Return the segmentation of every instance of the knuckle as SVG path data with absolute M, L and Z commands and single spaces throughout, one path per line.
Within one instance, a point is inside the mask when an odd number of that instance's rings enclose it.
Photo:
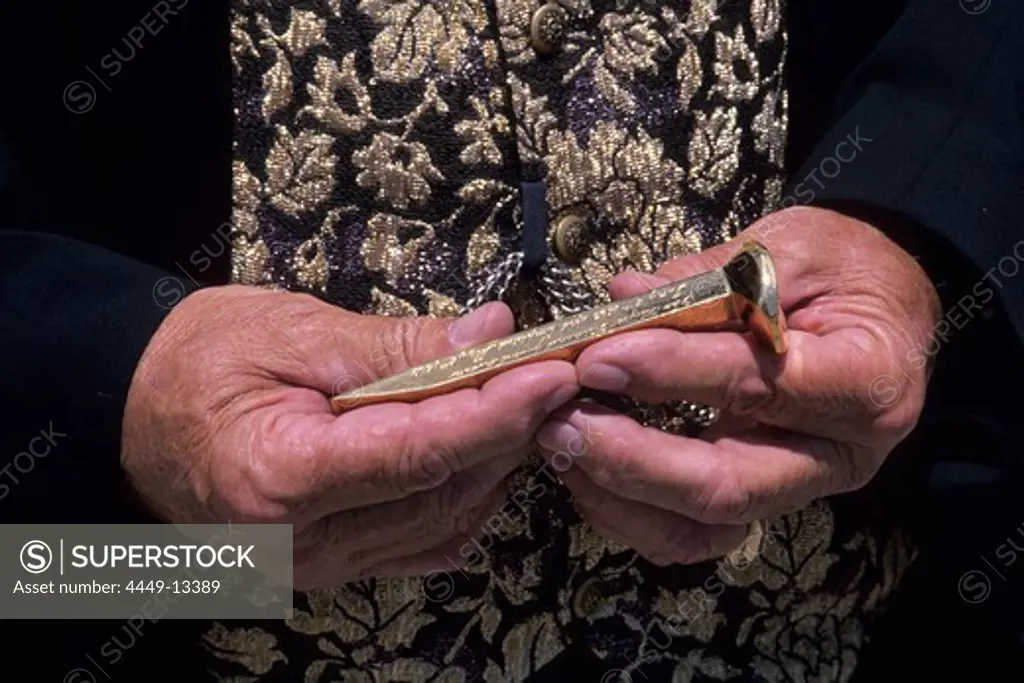
M 833 483 L 834 492 L 843 493 L 855 491 L 862 489 L 874 478 L 880 468 L 883 458 L 879 457 L 877 453 L 867 448 L 858 448 L 844 445 L 836 447 L 836 452 L 833 456 L 835 462 L 839 463 L 838 474 L 841 480 Z
M 331 548 L 336 543 L 337 538 L 333 531 L 329 519 L 321 518 L 307 525 L 295 533 L 293 557 L 293 562 L 296 569 L 308 570 L 322 553 Z
M 663 535 L 659 547 L 663 549 L 657 553 L 659 560 L 673 564 L 688 565 L 700 563 L 713 557 L 713 548 L 707 534 L 695 533 L 684 524 L 670 525 Z
M 375 577 L 380 565 L 380 564 L 386 560 L 379 549 L 365 549 L 350 551 L 344 558 L 341 565 L 346 573 L 354 573 L 359 579 Z
M 381 568 L 375 564 L 365 564 L 357 565 L 354 574 L 354 580 L 359 581 L 365 581 L 380 578 Z
M 613 491 L 622 492 L 626 484 L 621 468 L 615 466 L 615 463 L 611 462 L 607 459 L 605 459 L 592 468 L 588 473 L 593 482 L 600 488 Z
M 690 535 L 690 544 L 691 554 L 686 564 L 693 564 L 710 560 L 726 554 L 717 547 L 713 535 L 709 532 L 697 533 Z
M 602 449 L 601 453 L 596 466 L 591 467 L 588 473 L 593 482 L 603 489 L 615 492 L 626 497 L 631 497 L 639 493 L 639 478 L 636 464 L 631 456 L 631 452 L 623 442 L 616 440 L 608 445 L 608 449 Z
M 424 324 L 417 318 L 403 318 L 398 321 L 391 333 L 390 345 L 387 349 L 395 351 L 387 353 L 387 357 L 393 360 L 394 365 L 391 369 L 393 373 L 403 371 L 416 364 L 418 353 L 424 334 Z
M 296 589 L 303 590 L 344 582 L 355 578 L 354 573 L 364 566 L 350 548 L 345 547 L 346 529 L 338 524 L 339 516 L 319 519 L 310 523 L 295 533 L 293 555 L 293 578 Z
M 377 328 L 371 338 L 370 363 L 374 371 L 384 376 L 389 376 L 404 371 L 411 365 L 417 342 L 417 326 L 415 319 L 401 318 L 387 318 L 387 323 Z
M 467 537 L 471 536 L 479 516 L 479 512 L 475 509 L 470 509 L 465 511 L 456 513 L 452 516 L 449 530 L 451 537 Z M 476 529 L 478 535 L 483 533 L 483 530 Z
M 707 484 L 697 496 L 695 502 L 697 520 L 709 524 L 725 524 L 745 522 L 750 517 L 754 507 L 754 501 L 751 492 L 740 483 L 734 469 L 724 462 L 717 465 L 707 478 Z
M 541 407 L 537 406 L 533 411 L 518 411 L 505 417 L 507 421 L 509 434 L 511 438 L 517 445 L 528 443 L 539 424 L 546 416 Z
M 471 529 L 483 512 L 482 506 L 486 497 L 486 485 L 468 473 L 463 473 L 434 493 L 429 500 L 427 513 L 431 528 L 436 530 L 446 538 L 469 535 Z
M 648 562 L 659 567 L 667 567 L 676 564 L 676 561 L 668 554 L 663 551 L 652 551 L 645 553 L 641 553 Z
M 468 487 L 463 478 L 457 477 L 446 485 L 440 488 L 430 496 L 430 518 L 436 526 L 448 529 L 453 529 L 457 518 L 465 509 L 465 503 L 468 498 Z
M 423 449 L 410 434 L 403 438 L 393 466 L 395 471 L 386 473 L 395 482 L 399 495 L 406 496 L 425 490 L 436 488 L 448 480 L 451 472 L 448 462 L 447 451 L 443 449 L 431 448 Z
M 890 408 L 879 415 L 873 420 L 873 431 L 883 443 L 894 445 L 902 441 L 914 431 L 918 425 L 923 412 L 923 400 L 915 396 L 907 396 L 904 400 L 898 401 Z
M 689 559 L 690 553 L 691 534 L 687 528 L 683 525 L 671 524 L 673 525 L 667 525 L 660 536 L 658 547 L 662 549 L 661 554 L 667 557 L 671 557 L 675 563 L 683 563 L 683 559 Z
M 217 484 L 218 494 L 231 504 L 235 512 L 245 517 L 268 522 L 281 520 L 307 503 L 311 494 L 308 477 L 304 474 L 314 468 L 309 464 L 314 458 L 306 449 L 289 449 L 286 456 L 281 449 L 256 450 L 250 454 L 242 465 L 244 486 L 239 486 L 239 482 L 229 475 Z
M 277 475 L 277 469 L 274 456 L 262 452 L 262 454 L 255 454 L 247 464 L 243 464 L 246 487 L 252 494 L 254 498 L 271 500 L 277 498 L 281 498 L 281 484 Z M 232 473 L 226 472 L 223 467 L 213 468 L 214 480 L 214 487 L 219 491 L 230 492 L 233 488 Z M 231 496 L 225 495 L 228 500 L 232 500 Z
M 424 528 L 423 537 L 435 546 L 447 543 L 456 539 L 470 539 L 483 534 L 482 529 L 478 528 L 479 520 L 479 513 L 473 509 L 448 513 L 445 517 L 431 517 L 431 522 Z
M 481 433 L 472 441 L 475 449 L 511 450 L 529 447 L 547 415 L 538 403 L 527 404 L 523 402 L 521 408 L 510 411 L 509 406 L 488 406 L 478 411 L 478 424 L 486 425 L 486 432 Z M 460 422 L 464 422 L 466 418 L 464 414 L 458 418 Z
M 327 518 L 321 518 L 303 526 L 294 533 L 294 541 L 297 560 L 300 556 L 300 552 L 329 546 L 333 543 L 334 539 L 329 522 Z
M 677 548 L 673 553 L 672 559 L 674 564 L 681 565 L 690 565 L 697 564 L 708 559 L 708 556 L 697 549 L 686 547 L 681 548 Z

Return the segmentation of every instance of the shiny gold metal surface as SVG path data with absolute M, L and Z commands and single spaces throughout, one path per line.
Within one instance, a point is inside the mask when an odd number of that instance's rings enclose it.
M 538 53 L 547 55 L 557 52 L 560 48 L 568 27 L 569 18 L 566 10 L 553 0 L 549 0 L 534 13 L 531 22 L 531 44 Z
M 573 361 L 588 345 L 616 334 L 645 328 L 664 327 L 687 331 L 714 329 L 737 321 L 745 324 L 751 332 L 777 353 L 786 352 L 786 326 L 779 302 L 775 268 L 769 252 L 757 242 L 747 242 L 740 253 L 724 266 L 653 290 L 638 296 L 617 301 L 442 358 L 334 397 L 331 404 L 336 412 L 384 402 L 412 402 L 465 388 L 478 387 L 497 374 L 525 364 L 554 359 Z
M 578 618 L 585 619 L 592 616 L 602 608 L 608 606 L 604 587 L 599 577 L 590 577 L 577 590 L 572 602 L 573 610 Z
M 553 237 L 555 252 L 562 261 L 571 265 L 578 265 L 585 255 L 590 245 L 590 232 L 586 219 L 578 215 L 570 214 L 559 219 L 555 225 Z

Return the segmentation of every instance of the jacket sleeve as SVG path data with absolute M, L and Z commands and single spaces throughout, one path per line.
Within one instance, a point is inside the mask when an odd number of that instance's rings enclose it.
M 856 68 L 838 96 L 830 129 L 792 181 L 788 194 L 791 202 L 824 205 L 867 206 L 893 229 L 896 238 L 917 250 L 942 289 L 949 324 L 954 331 L 989 306 L 1003 307 L 1019 337 L 1024 337 L 1024 180 L 1024 16 L 1014 2 L 911 0 L 873 52 Z
M 1018 457 L 1024 434 L 1012 395 L 1024 377 L 1024 197 L 1024 17 L 1016 2 L 910 0 L 887 32 L 841 87 L 826 131 L 800 170 L 793 175 L 783 204 L 808 204 L 832 208 L 864 218 L 884 231 L 918 259 L 937 286 L 945 311 L 923 353 L 938 356 L 924 421 L 940 433 L 971 434 L 970 438 L 936 441 L 935 448 L 1001 464 Z M 894 359 L 894 372 L 909 359 Z
M 0 521 L 7 523 L 116 522 L 150 521 L 133 499 L 122 475 L 119 460 L 120 428 L 128 386 L 140 354 L 167 313 L 189 291 L 183 282 L 149 266 L 69 238 L 51 234 L 0 230 L 0 374 L 4 393 L 0 453 Z

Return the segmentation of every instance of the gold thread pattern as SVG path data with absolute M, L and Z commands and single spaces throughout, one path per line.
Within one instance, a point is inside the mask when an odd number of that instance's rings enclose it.
M 526 169 L 544 178 L 551 227 L 568 214 L 586 219 L 588 240 L 577 263 L 565 265 L 574 285 L 602 303 L 609 278 L 627 267 L 650 271 L 666 261 L 720 243 L 778 205 L 782 186 L 788 102 L 782 76 L 786 51 L 785 15 L 780 0 L 655 2 L 651 0 L 561 0 L 567 23 L 556 52 L 539 55 L 531 45 L 531 19 L 546 0 L 234 0 L 231 26 L 236 111 L 233 281 L 305 292 L 350 310 L 394 316 L 453 315 L 507 259 L 520 238 L 519 188 Z M 659 568 L 596 533 L 580 519 L 558 478 L 533 457 L 512 475 L 501 527 L 459 549 L 469 568 L 454 574 L 454 593 L 446 600 L 428 600 L 422 579 L 365 581 L 297 595 L 295 615 L 285 623 L 215 623 L 202 640 L 212 673 L 221 681 L 437 681 L 526 681 L 578 646 L 639 680 L 841 683 L 850 679 L 868 627 L 916 555 L 912 544 L 891 523 L 857 521 L 856 506 L 824 501 L 765 525 L 763 548 L 750 563 Z M 505 296 L 527 326 L 560 316 L 545 285 L 514 279 Z

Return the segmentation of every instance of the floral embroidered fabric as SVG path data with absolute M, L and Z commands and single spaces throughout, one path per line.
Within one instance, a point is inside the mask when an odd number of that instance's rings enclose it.
M 531 22 L 543 3 L 536 0 L 235 0 L 232 24 L 237 124 L 235 142 L 233 280 L 309 292 L 350 310 L 400 316 L 457 314 L 521 250 L 520 189 L 524 179 L 544 182 L 551 229 L 566 215 L 584 218 L 590 231 L 575 262 L 560 262 L 553 248 L 548 269 L 560 277 L 514 278 L 506 294 L 525 326 L 563 315 L 567 295 L 592 306 L 607 299 L 606 282 L 626 267 L 649 272 L 665 261 L 721 243 L 777 205 L 783 180 L 786 120 L 784 11 L 778 0 L 701 1 L 563 0 L 566 24 L 554 55 L 535 50 Z M 531 460 L 516 474 L 502 524 L 464 550 L 468 569 L 402 581 L 366 581 L 297 596 L 295 617 L 283 623 L 216 623 L 204 638 L 212 672 L 229 681 L 525 681 L 572 648 L 584 648 L 634 680 L 845 681 L 851 676 L 869 624 L 915 555 L 903 535 L 824 501 L 767 525 L 759 544 L 742 557 L 688 567 L 659 568 L 599 536 L 580 520 L 555 473 Z M 649 407 L 643 418 L 672 430 L 688 427 L 667 411 Z

